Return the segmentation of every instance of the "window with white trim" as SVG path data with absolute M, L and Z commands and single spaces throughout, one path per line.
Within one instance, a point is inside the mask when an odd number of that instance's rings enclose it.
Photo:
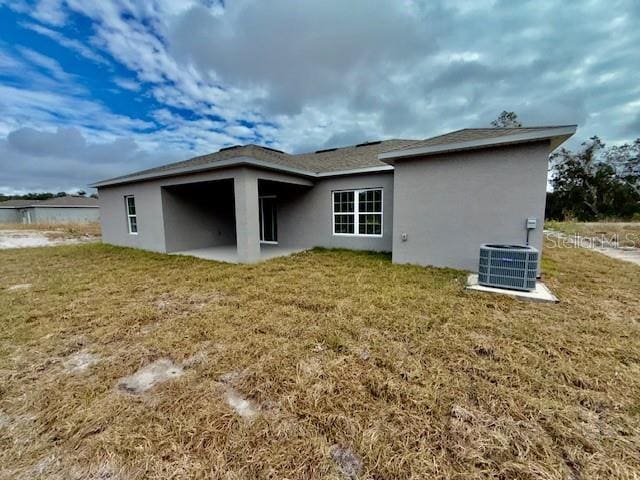
M 382 236 L 383 208 L 383 198 L 382 189 L 364 189 L 358 190 L 333 191 L 333 235 Z
M 127 219 L 128 228 L 129 234 L 134 234 L 134 235 L 138 233 L 137 219 L 135 201 L 135 196 L 125 196 L 125 204 Z

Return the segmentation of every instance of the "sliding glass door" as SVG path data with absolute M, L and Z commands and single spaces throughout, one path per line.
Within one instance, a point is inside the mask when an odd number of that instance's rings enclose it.
M 277 243 L 277 219 L 276 196 L 264 196 L 259 198 L 260 220 L 260 241 L 263 243 Z

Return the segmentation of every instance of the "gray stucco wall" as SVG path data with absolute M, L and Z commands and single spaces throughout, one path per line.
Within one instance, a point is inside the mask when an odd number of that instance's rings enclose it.
M 76 207 L 48 207 L 40 206 L 17 209 L 9 208 L 0 208 L 0 223 L 23 223 L 28 211 L 31 223 L 75 223 L 98 222 L 100 219 L 100 212 L 99 208 Z
M 103 187 L 98 188 L 102 230 L 104 242 L 115 245 L 132 247 L 161 252 L 167 252 L 165 233 L 183 230 L 184 236 L 189 234 L 180 216 L 170 212 L 175 205 L 166 196 L 163 204 L 163 187 L 169 187 L 221 180 L 233 181 L 235 177 L 245 182 L 257 182 L 259 178 L 274 181 L 285 181 L 310 185 L 310 181 L 275 172 L 263 171 L 242 167 L 151 180 L 128 184 Z M 128 195 L 135 196 L 138 227 L 138 235 L 129 234 L 124 199 Z M 169 233 L 169 246 L 172 252 L 176 247 Z M 165 220 L 163 213 L 163 206 L 167 206 L 169 214 Z M 231 198 L 226 201 L 233 205 Z M 202 218 L 197 213 L 194 218 Z M 182 204 L 182 209 L 187 205 Z
M 41 207 L 40 206 L 32 208 L 32 221 L 35 223 L 77 223 L 98 222 L 100 219 L 100 212 L 99 208 L 76 207 Z
M 207 194 L 216 195 L 214 191 L 205 193 L 201 190 L 188 193 L 194 182 L 205 182 L 223 179 L 259 182 L 259 194 L 276 194 L 278 198 L 278 239 L 281 246 L 307 248 L 317 246 L 347 248 L 365 250 L 391 251 L 392 244 L 393 206 L 393 172 L 327 178 L 318 180 L 313 187 L 311 182 L 280 174 L 245 168 L 236 168 L 109 187 L 99 188 L 103 242 L 111 244 L 134 247 L 163 252 L 232 243 L 236 241 L 230 213 L 234 205 L 234 196 L 221 192 L 218 199 L 207 200 Z M 332 190 L 372 188 L 383 188 L 383 237 L 357 237 L 332 235 Z M 135 195 L 139 234 L 133 235 L 128 233 L 124 202 L 125 195 Z M 217 211 L 212 204 L 219 204 Z M 284 181 L 293 183 L 274 183 Z
M 295 190 L 278 196 L 278 238 L 281 245 L 286 246 L 307 248 L 316 246 L 332 248 L 346 248 L 358 250 L 391 251 L 392 245 L 393 210 L 393 199 L 394 181 L 393 172 L 383 172 L 385 173 L 353 175 L 320 179 L 313 188 Z M 333 218 L 332 191 L 339 190 L 378 188 L 383 189 L 383 237 L 353 236 L 341 236 L 333 234 Z
M 162 200 L 160 187 L 156 184 L 149 182 L 134 184 L 122 185 L 99 189 L 99 200 L 101 215 L 102 238 L 103 242 L 115 245 L 132 247 L 161 252 L 165 252 L 164 226 L 162 215 Z M 138 235 L 129 234 L 124 199 L 128 195 L 135 195 L 138 230 Z
M 22 221 L 21 217 L 18 209 L 10 208 L 0 208 L 0 223 L 21 223 Z
M 166 241 L 166 251 L 170 252 L 200 248 L 211 246 L 235 244 L 234 193 L 232 179 L 202 184 L 168 187 L 162 187 L 162 196 Z
M 452 267 L 477 272 L 479 248 L 482 243 L 524 243 L 526 235 L 525 222 L 527 217 L 537 217 L 539 227 L 530 233 L 530 244 L 541 250 L 542 246 L 549 146 L 546 141 L 524 145 L 496 148 L 409 160 L 401 160 L 396 163 L 395 172 L 393 262 Z M 407 233 L 407 242 L 400 239 L 403 233 Z

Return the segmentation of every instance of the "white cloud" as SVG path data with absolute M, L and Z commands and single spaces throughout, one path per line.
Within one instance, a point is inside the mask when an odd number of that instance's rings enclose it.
M 43 126 L 66 125 L 75 125 L 83 128 L 87 131 L 106 132 L 102 134 L 112 139 L 117 136 L 128 135 L 135 131 L 153 127 L 152 123 L 109 112 L 104 106 L 86 99 L 67 95 L 62 91 L 57 92 L 30 90 L 0 85 L 0 105 L 5 117 L 1 122 L 19 126 L 33 126 L 39 129 Z
M 0 72 L 7 74 L 17 71 L 22 65 L 20 61 L 13 56 L 1 51 L 0 52 Z
M 109 62 L 101 55 L 97 53 L 88 46 L 77 40 L 68 38 L 59 32 L 38 24 L 26 22 L 21 24 L 24 28 L 26 28 L 51 39 L 63 46 L 94 62 L 101 64 L 108 64 Z
M 123 89 L 131 91 L 139 91 L 141 87 L 140 83 L 130 79 L 119 77 L 114 77 L 113 79 L 114 83 Z
M 22 47 L 18 47 L 18 50 L 25 59 L 32 64 L 46 71 L 56 79 L 60 81 L 66 82 L 70 80 L 71 76 L 65 72 L 56 60 L 28 48 Z
M 58 26 L 64 25 L 66 18 L 65 11 L 63 7 L 64 0 L 41 0 L 37 3 L 33 13 L 33 17 L 43 22 Z
M 255 134 L 253 130 L 243 125 L 230 125 L 225 127 L 225 131 L 229 134 L 236 137 L 241 138 L 252 138 Z

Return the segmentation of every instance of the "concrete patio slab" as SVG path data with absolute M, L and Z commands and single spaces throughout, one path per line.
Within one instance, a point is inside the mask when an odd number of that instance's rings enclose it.
M 172 252 L 173 255 L 186 255 L 208 260 L 218 261 L 228 263 L 239 263 L 238 258 L 237 249 L 235 245 L 219 246 L 188 250 L 177 252 Z M 306 250 L 302 248 L 294 248 L 280 247 L 279 245 L 265 244 L 260 245 L 260 261 L 268 260 L 274 258 L 290 255 Z
M 467 279 L 466 291 L 467 290 L 506 295 L 529 301 L 544 302 L 558 303 L 559 301 L 543 283 L 537 280 L 535 290 L 531 291 L 522 291 L 483 286 L 478 284 L 478 274 L 470 274 Z

